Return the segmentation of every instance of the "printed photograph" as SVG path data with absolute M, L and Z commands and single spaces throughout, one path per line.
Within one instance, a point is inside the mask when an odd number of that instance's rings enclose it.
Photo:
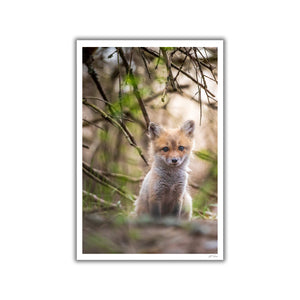
M 77 260 L 223 260 L 223 124 L 223 40 L 146 41 L 78 40 L 77 45 L 77 188 L 77 208 L 76 215 L 77 237 Z

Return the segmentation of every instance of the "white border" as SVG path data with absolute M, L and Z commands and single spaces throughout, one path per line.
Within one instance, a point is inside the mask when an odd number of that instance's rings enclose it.
M 224 243 L 223 236 L 223 226 L 224 222 L 223 215 L 223 154 L 223 105 L 224 101 L 223 94 L 223 87 L 224 83 L 223 72 L 223 40 L 77 40 L 77 72 L 76 76 L 77 80 L 77 95 L 76 99 L 77 117 L 77 167 L 77 193 L 76 197 L 77 205 L 77 235 L 77 242 L 76 256 L 77 260 L 223 260 L 223 247 Z M 218 47 L 218 128 L 218 254 L 83 254 L 82 251 L 82 100 L 82 47 L 118 47 L 120 46 L 125 47 L 177 47 L 181 46 L 190 47 Z

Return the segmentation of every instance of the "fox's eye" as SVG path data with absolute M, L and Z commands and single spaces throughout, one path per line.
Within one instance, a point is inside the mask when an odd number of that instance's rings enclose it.
M 183 151 L 184 150 L 184 146 L 180 146 L 177 148 L 181 151 Z
M 168 152 L 169 150 L 169 148 L 167 147 L 165 147 L 161 149 L 165 152 Z

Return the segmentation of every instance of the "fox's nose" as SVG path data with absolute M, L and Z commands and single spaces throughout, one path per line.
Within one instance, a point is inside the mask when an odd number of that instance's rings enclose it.
M 172 158 L 172 163 L 177 163 L 178 159 L 176 158 Z

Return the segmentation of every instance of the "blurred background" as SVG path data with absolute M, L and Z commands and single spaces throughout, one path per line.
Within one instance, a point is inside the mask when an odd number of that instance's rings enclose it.
M 83 135 L 83 212 L 97 211 L 106 216 L 130 216 L 134 208 L 133 204 L 138 194 L 143 179 L 150 167 L 151 161 L 148 150 L 147 124 L 152 121 L 171 128 L 180 126 L 185 120 L 192 119 L 196 122 L 195 146 L 190 165 L 189 189 L 193 199 L 193 219 L 217 219 L 217 184 L 218 94 L 218 67 L 217 48 L 168 47 L 154 48 L 149 47 L 133 48 L 90 48 L 83 48 L 83 72 L 82 76 L 83 92 L 83 113 L 82 117 Z

